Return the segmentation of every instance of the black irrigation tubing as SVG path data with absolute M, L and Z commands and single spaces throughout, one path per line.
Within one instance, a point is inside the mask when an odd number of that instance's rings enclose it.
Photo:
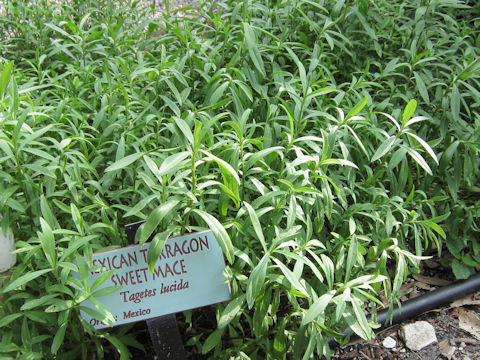
M 377 313 L 377 322 L 382 326 L 374 331 L 376 331 L 389 326 L 409 319 L 428 311 L 447 304 L 455 300 L 466 296 L 467 295 L 480 290 L 480 273 L 476 273 L 466 280 L 456 282 L 429 292 L 425 294 L 406 301 L 401 306 L 401 310 L 396 304 L 393 308 L 392 322 L 387 321 L 387 316 L 389 309 L 385 309 Z M 351 334 L 351 339 L 358 337 L 350 328 L 347 328 L 344 333 L 345 336 Z M 338 344 L 334 338 L 329 338 L 328 342 L 330 346 Z

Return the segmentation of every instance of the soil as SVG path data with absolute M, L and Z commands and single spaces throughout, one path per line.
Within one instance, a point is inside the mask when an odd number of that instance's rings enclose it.
M 407 348 L 401 338 L 400 334 L 400 330 L 403 324 L 398 324 L 383 330 L 376 334 L 376 338 L 367 343 L 363 341 L 350 344 L 338 349 L 332 359 L 339 360 L 359 359 L 364 360 L 382 359 L 387 360 L 434 360 L 441 359 L 464 360 L 475 360 L 480 359 L 480 341 L 469 332 L 460 328 L 458 316 L 459 311 L 470 311 L 480 315 L 480 306 L 476 305 L 466 306 L 459 308 L 451 308 L 448 306 L 428 312 L 406 322 L 404 324 L 412 322 L 424 320 L 430 323 L 434 328 L 438 342 L 428 346 L 419 351 L 414 351 Z M 397 344 L 396 348 L 392 349 L 386 349 L 382 344 L 383 340 L 389 336 L 396 340 Z M 480 293 L 476 293 L 476 299 L 480 299 Z
M 402 323 L 377 331 L 375 339 L 368 342 L 358 340 L 337 349 L 332 360 L 347 360 L 351 359 L 366 360 L 382 359 L 387 360 L 435 360 L 439 359 L 456 360 L 480 360 L 480 292 L 476 292 L 461 299 L 452 299 L 447 305 L 419 315 Z M 403 285 L 404 296 L 400 300 L 405 301 L 456 281 L 450 271 L 448 265 L 448 261 L 438 260 L 429 260 L 422 263 L 421 275 L 413 275 L 411 279 Z M 402 326 L 417 321 L 426 321 L 433 326 L 438 341 L 418 351 L 414 351 L 406 347 L 401 335 Z M 396 342 L 396 347 L 392 349 L 385 348 L 383 342 L 386 337 L 392 337 Z M 474 319 L 471 323 L 465 324 L 465 318 Z M 441 262 L 446 263 L 446 267 L 441 266 Z

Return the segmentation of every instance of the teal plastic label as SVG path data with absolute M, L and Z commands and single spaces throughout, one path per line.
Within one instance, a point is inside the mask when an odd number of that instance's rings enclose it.
M 122 286 L 122 289 L 114 293 L 95 298 L 100 302 L 112 313 L 116 321 L 114 326 L 183 311 L 229 300 L 230 296 L 230 289 L 222 273 L 225 267 L 222 250 L 218 244 L 212 231 L 208 230 L 168 239 L 156 264 L 153 273 L 148 269 L 147 260 L 147 255 L 150 244 L 136 245 L 110 251 L 93 254 L 93 268 L 102 268 L 102 271 L 90 272 L 90 285 L 104 272 L 108 270 L 114 270 L 112 276 L 93 292 L 111 286 Z M 107 328 L 107 324 L 97 320 L 84 311 L 81 312 L 82 317 L 97 329 Z M 95 310 L 95 306 L 90 300 L 86 300 L 81 305 Z

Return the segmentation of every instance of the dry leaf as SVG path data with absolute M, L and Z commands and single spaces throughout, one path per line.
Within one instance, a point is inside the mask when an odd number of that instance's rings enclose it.
M 415 283 L 413 282 L 409 282 L 402 284 L 400 288 L 399 293 L 403 294 L 404 296 L 410 293 L 414 287 Z
M 477 315 L 470 311 L 464 311 L 459 313 L 459 327 L 464 330 L 468 332 L 472 335 L 479 340 L 480 340 L 480 319 Z
M 475 299 L 475 296 L 473 295 L 469 295 L 465 297 L 460 299 L 458 299 L 456 300 L 450 304 L 450 308 L 455 308 L 463 306 L 476 305 L 480 305 L 480 300 Z
M 455 353 L 456 347 L 450 345 L 449 341 L 448 339 L 444 339 L 439 343 L 439 347 L 441 354 L 447 358 L 449 360 L 453 357 L 454 353 Z
M 459 315 L 462 313 L 467 311 L 467 310 L 461 307 L 456 307 L 451 311 L 451 315 L 456 318 L 459 318 Z
M 421 282 L 417 282 L 415 285 L 416 285 L 416 287 L 420 288 L 420 289 L 428 291 L 432 290 L 432 287 L 429 285 L 425 283 Z
M 425 284 L 436 286 L 442 286 L 449 285 L 451 282 L 447 280 L 436 277 L 430 277 L 416 274 L 412 277 L 416 280 Z
M 466 344 L 472 344 L 477 345 L 478 343 L 478 341 L 474 339 L 470 338 L 462 337 L 460 338 L 454 338 L 451 340 L 455 343 L 462 343 L 462 342 Z

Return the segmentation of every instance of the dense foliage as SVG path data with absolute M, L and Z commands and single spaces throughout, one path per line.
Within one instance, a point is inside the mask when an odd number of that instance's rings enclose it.
M 217 305 L 217 327 L 201 333 L 192 331 L 192 313 L 186 313 L 188 344 L 212 358 L 270 359 L 309 358 L 314 354 L 329 356 L 328 337 L 339 338 L 348 325 L 365 340 L 373 336 L 375 308 L 394 302 L 408 273 L 416 270 L 423 255 L 439 254 L 446 247 L 455 259 L 450 265 L 458 278 L 469 277 L 480 260 L 479 235 L 480 109 L 480 6 L 453 0 L 312 1 L 308 0 L 232 1 L 203 3 L 180 18 L 169 7 L 161 19 L 151 19 L 155 9 L 139 10 L 137 2 L 122 7 L 107 1 L 67 1 L 61 9 L 46 0 L 26 1 L 5 0 L 0 19 L 0 205 L 3 229 L 14 229 L 18 261 L 0 299 L 1 358 L 100 358 L 114 350 L 127 359 L 132 347 L 143 348 L 128 325 L 97 332 L 78 316 L 82 301 L 88 298 L 99 304 L 95 317 L 106 321 L 111 315 L 96 299 L 95 287 L 71 275 L 97 251 L 126 245 L 122 225 L 144 219 L 158 231 L 149 255 L 154 263 L 167 237 L 208 227 L 214 231 L 228 261 L 226 275 L 232 286 L 232 302 Z M 366 320 L 367 303 L 373 311 L 373 320 Z M 137 240 L 143 242 L 149 234 L 144 230 Z

